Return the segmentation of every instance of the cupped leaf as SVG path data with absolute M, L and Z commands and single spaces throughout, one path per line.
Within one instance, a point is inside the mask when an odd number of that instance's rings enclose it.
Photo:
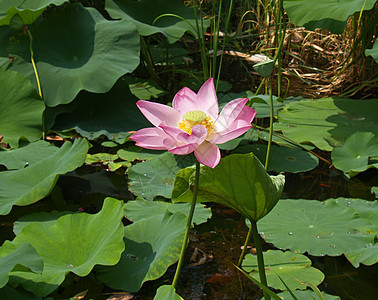
M 238 154 L 230 155 L 222 159 L 216 168 L 213 169 L 205 166 L 201 167 L 197 200 L 199 202 L 215 202 L 232 208 L 250 220 L 257 221 L 263 217 L 274 207 L 281 195 L 283 189 L 285 178 L 283 175 L 273 176 L 268 175 L 258 159 L 251 153 L 249 154 Z M 172 202 L 191 202 L 192 198 L 192 191 L 194 183 L 194 168 L 189 168 L 178 172 L 172 194 Z
M 20 73 L 8 70 L 0 69 L 0 133 L 3 137 L 4 142 L 9 143 L 12 148 L 17 148 L 20 139 L 25 139 L 29 141 L 36 141 L 42 136 L 42 116 L 45 106 L 43 102 L 40 98 L 28 79 Z
M 297 253 L 302 253 L 307 252 L 312 255 L 319 256 L 329 255 L 336 256 L 358 249 L 365 248 L 366 245 L 374 245 L 374 239 L 376 235 L 376 226 L 371 223 L 368 219 L 360 215 L 355 209 L 338 204 L 338 199 L 330 199 L 323 202 L 312 200 L 306 200 L 298 199 L 294 200 L 280 200 L 272 212 L 259 222 L 259 227 L 260 233 L 266 242 L 274 244 L 277 248 L 288 249 Z M 374 215 L 375 219 L 377 215 L 376 209 Z
M 177 261 L 179 256 L 181 245 L 183 240 L 187 217 L 179 211 L 173 214 L 168 211 L 163 215 L 150 216 L 125 227 L 124 239 L 125 249 L 118 264 L 111 267 L 98 267 L 96 274 L 99 280 L 113 288 L 126 290 L 132 292 L 138 291 L 145 281 L 153 280 L 162 276 L 166 271 L 169 266 Z
M 32 24 L 41 14 L 47 7 L 53 4 L 56 5 L 61 5 L 68 0 L 14 0 L 10 1 L 6 0 L 0 0 L 0 26 L 7 25 L 12 25 L 12 18 L 16 17 L 20 18 L 21 24 L 19 25 L 28 24 Z
M 272 73 L 274 65 L 274 60 L 270 59 L 268 59 L 264 61 L 256 64 L 253 67 L 254 69 L 260 76 L 265 77 L 269 77 Z
M 184 203 L 177 203 L 175 204 L 167 202 L 159 201 L 147 201 L 140 197 L 139 197 L 134 201 L 129 201 L 126 206 L 125 212 L 128 219 L 135 221 L 139 221 L 145 218 L 148 218 L 153 215 L 164 215 L 167 211 L 171 213 L 181 212 L 186 215 L 189 215 L 190 208 L 190 204 Z M 196 204 L 195 211 L 193 218 L 193 223 L 198 225 L 206 222 L 211 216 L 211 208 L 206 208 L 200 204 Z
M 71 102 L 81 90 L 99 93 L 107 92 L 115 83 L 119 77 L 134 70 L 139 65 L 139 35 L 134 24 L 128 20 L 116 21 L 107 21 L 95 8 L 85 8 L 79 4 L 71 4 L 58 9 L 37 25 L 29 27 L 33 38 L 33 50 L 42 88 L 44 99 L 47 106 L 55 106 Z M 13 37 L 10 55 L 16 57 L 11 68 L 28 76 L 36 87 L 35 75 L 30 61 L 29 40 L 24 34 Z
M 128 169 L 129 187 L 130 191 L 136 195 L 151 200 L 156 196 L 162 196 L 170 199 L 176 174 L 179 170 L 194 164 L 195 160 L 192 156 L 188 155 L 185 156 L 175 155 L 169 152 L 165 152 L 151 160 L 136 164 Z
M 281 290 L 288 290 L 279 278 L 280 276 L 290 290 L 301 289 L 306 289 L 308 286 L 301 282 L 311 282 L 316 285 L 320 284 L 324 278 L 324 274 L 319 270 L 311 266 L 311 260 L 305 256 L 300 254 L 296 254 L 289 251 L 285 252 L 278 250 L 269 250 L 264 253 L 264 261 L 267 280 L 269 286 Z M 242 267 L 246 271 L 251 273 L 249 274 L 258 280 L 260 280 L 258 268 L 257 256 L 248 253 L 242 263 Z
M 162 285 L 164 286 L 160 286 L 157 290 L 157 292 L 154 298 L 154 300 L 183 300 L 183 298 L 177 294 L 176 295 L 176 291 L 174 287 L 170 285 Z
M 365 51 L 365 55 L 368 56 L 372 56 L 374 58 L 375 62 L 377 62 L 378 64 L 378 38 L 376 38 L 372 48 L 370 49 L 366 49 Z
M 4 287 L 7 283 L 9 278 L 9 274 L 13 269 L 17 265 L 21 265 L 26 267 L 30 269 L 30 271 L 41 274 L 43 267 L 43 263 L 42 258 L 38 255 L 36 251 L 30 244 L 26 243 L 21 244 L 16 246 L 9 242 L 5 242 L 0 249 L 0 288 Z M 8 252 L 11 251 L 11 252 L 3 256 L 4 252 Z
M 274 129 L 283 131 L 286 137 L 300 143 L 311 143 L 321 150 L 331 151 L 333 147 L 343 145 L 345 139 L 354 133 L 359 131 L 364 132 L 372 132 L 378 136 L 378 128 L 376 125 L 376 108 L 378 105 L 378 99 L 362 100 L 354 100 L 346 98 L 327 98 L 318 100 L 306 100 L 293 102 L 284 107 L 278 114 L 278 122 L 274 124 Z
M 121 219 L 123 218 L 124 206 L 123 202 L 112 198 L 106 198 L 102 210 L 98 213 L 93 215 L 85 213 L 65 215 L 59 218 L 54 222 L 38 222 L 32 223 L 22 229 L 21 233 L 16 237 L 15 242 L 29 242 L 43 259 L 44 263 L 44 268 L 41 275 L 24 271 L 15 271 L 11 273 L 13 282 L 17 284 L 22 284 L 24 288 L 31 291 L 36 295 L 41 296 L 45 296 L 53 291 L 64 280 L 65 276 L 68 272 L 72 272 L 79 276 L 87 276 L 95 265 L 114 265 L 119 261 L 121 254 L 124 249 L 124 244 L 122 240 L 124 228 Z
M 319 299 L 314 291 L 307 290 L 303 291 L 299 290 L 295 290 L 297 291 L 292 291 L 295 296 L 300 300 Z M 292 300 L 293 298 L 289 292 L 290 291 L 283 291 L 285 292 L 278 293 L 277 296 L 278 296 L 283 300 Z M 338 296 L 331 295 L 324 292 L 320 292 L 324 298 L 324 300 L 339 300 L 342 299 Z
M 367 0 L 363 1 L 359 0 L 318 0 L 315 2 L 311 0 L 284 0 L 283 2 L 285 10 L 286 10 L 291 21 L 292 21 L 298 26 L 303 26 L 310 30 L 314 30 L 317 28 L 327 29 L 333 33 L 338 34 L 343 33 L 348 18 L 356 12 L 363 10 L 369 10 L 373 8 L 376 0 Z
M 0 151 L 0 164 L 4 165 L 9 169 L 21 169 L 28 166 L 32 165 L 37 162 L 55 153 L 59 149 L 52 144 L 44 141 L 36 141 L 20 148 L 12 150 Z
M 378 155 L 378 139 L 373 133 L 369 132 L 357 132 L 347 138 L 343 146 L 334 148 L 332 152 L 332 161 L 335 167 L 345 172 L 355 171 L 359 172 L 364 171 L 368 168 L 369 158 L 370 157 Z
M 80 93 L 72 103 L 51 108 L 47 108 L 46 113 L 46 118 L 55 131 L 67 131 L 74 130 L 91 140 L 104 135 L 110 139 L 125 138 L 130 135 L 129 131 L 134 131 L 143 128 L 148 127 L 150 124 L 136 106 L 137 98 L 131 94 L 128 84 L 121 78 L 109 92 L 102 94 L 95 94 L 84 91 Z
M 314 169 L 318 164 L 318 158 L 310 153 L 301 149 L 297 148 L 282 147 L 274 145 L 271 145 L 270 155 L 268 169 L 273 171 L 280 172 L 289 172 L 293 173 L 302 172 L 308 171 Z M 266 157 L 267 149 L 267 145 L 263 144 L 255 144 L 251 145 L 246 145 L 238 147 L 233 153 L 247 153 L 252 152 L 258 157 L 260 161 L 265 161 Z
M 4 215 L 9 213 L 13 205 L 24 206 L 34 203 L 48 195 L 54 186 L 59 176 L 75 169 L 83 164 L 88 150 L 88 143 L 85 139 L 77 140 L 73 144 L 69 142 L 65 142 L 61 148 L 53 154 L 26 168 L 18 170 L 0 172 L 0 214 Z
M 140 1 L 126 0 L 107 0 L 105 8 L 109 13 L 111 17 L 115 19 L 120 18 L 132 21 L 136 26 L 140 35 L 147 36 L 157 33 L 161 33 L 165 35 L 170 43 L 174 43 L 188 30 L 198 38 L 195 15 L 193 9 L 185 6 L 181 0 L 144 0 Z M 207 20 L 203 20 L 204 28 L 205 30 L 211 23 Z M 166 14 L 171 14 L 168 16 L 164 16 Z M 160 15 L 161 18 L 157 19 Z

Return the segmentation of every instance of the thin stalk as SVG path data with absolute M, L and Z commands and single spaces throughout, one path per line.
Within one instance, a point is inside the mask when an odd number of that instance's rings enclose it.
M 219 35 L 219 31 L 221 19 L 222 0 L 219 1 L 219 5 L 217 21 L 216 23 L 215 18 L 214 19 L 213 41 L 213 59 L 212 66 L 210 74 L 211 77 L 215 77 L 217 60 L 218 43 Z M 213 1 L 213 5 L 215 8 L 215 1 Z
M 221 70 L 223 60 L 223 56 L 226 42 L 227 38 L 228 30 L 230 21 L 231 13 L 233 6 L 233 0 L 231 0 L 225 26 L 225 34 L 222 47 L 222 51 L 220 59 L 219 66 L 218 70 L 216 83 L 215 88 L 217 90 L 219 82 Z
M 147 44 L 144 37 L 142 36 L 140 36 L 141 51 L 145 60 L 147 67 L 147 68 L 149 72 L 152 77 L 156 77 L 158 80 L 158 77 L 155 71 L 155 68 L 153 60 Z
M 191 225 L 196 203 L 198 189 L 199 181 L 200 168 L 200 164 L 197 160 L 196 164 L 195 179 L 194 185 L 193 196 L 190 210 L 189 215 L 187 221 L 186 229 L 182 246 L 178 263 L 172 285 L 174 289 L 176 289 L 179 277 L 183 264 L 185 253 L 188 243 L 189 232 Z
M 41 99 L 43 99 L 43 96 L 40 81 L 37 67 L 36 66 L 34 58 L 33 45 L 33 38 L 31 33 L 27 27 L 25 27 L 25 31 L 27 32 L 30 42 L 29 47 L 30 45 L 31 61 L 36 79 L 38 89 L 38 93 Z M 42 115 L 42 139 L 45 140 L 46 131 L 45 128 L 45 121 L 44 112 Z
M 201 30 L 198 22 L 197 13 L 197 5 L 193 5 L 196 23 L 198 38 L 198 39 L 200 50 L 202 64 L 204 76 L 207 79 L 209 76 L 209 72 L 207 60 L 205 51 L 205 47 L 203 29 L 203 21 L 201 17 Z M 200 7 L 199 7 L 200 9 L 202 8 Z
M 269 88 L 270 106 L 270 119 L 269 136 L 268 145 L 267 149 L 265 165 L 265 168 L 267 171 L 268 167 L 269 160 L 271 145 L 272 141 L 273 125 L 274 111 L 272 93 L 272 84 L 270 80 L 269 83 Z
M 260 278 L 260 282 L 267 287 L 268 287 L 265 271 L 265 270 L 262 247 L 260 238 L 258 232 L 257 226 L 257 222 L 255 221 L 251 221 L 251 225 L 250 228 L 252 228 L 252 233 L 256 250 L 258 265 Z M 271 298 L 269 294 L 264 291 L 263 290 L 264 298 L 266 300 L 270 300 Z
M 237 265 L 239 267 L 241 267 L 242 262 L 245 255 L 245 254 L 248 244 L 250 241 L 251 235 L 252 233 L 251 226 L 247 234 L 247 236 L 245 240 L 245 242 L 243 247 L 242 252 L 239 258 Z

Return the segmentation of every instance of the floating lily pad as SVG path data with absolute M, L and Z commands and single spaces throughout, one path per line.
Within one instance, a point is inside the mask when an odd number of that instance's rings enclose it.
M 236 138 L 222 144 L 218 144 L 217 146 L 222 150 L 232 150 L 239 146 L 239 145 L 243 145 L 248 143 L 251 142 L 258 141 L 259 135 L 258 137 L 258 132 L 252 128 L 251 128 L 244 134 Z
M 318 297 L 314 291 L 307 290 L 303 291 L 299 290 L 296 290 L 291 292 L 300 300 L 318 299 Z M 278 293 L 277 296 L 278 296 L 283 300 L 293 300 L 293 298 L 289 292 L 290 291 L 283 291 L 285 292 Z M 324 300 L 339 300 L 342 299 L 338 296 L 331 295 L 324 292 L 320 292 L 324 298 Z
M 43 265 L 42 259 L 31 245 L 27 243 L 24 243 L 18 246 L 16 246 L 9 242 L 5 242 L 0 249 L 0 288 L 4 287 L 7 283 L 9 278 L 9 274 L 13 269 L 17 265 L 21 265 L 26 267 L 30 269 L 30 271 L 37 273 L 42 273 Z M 11 252 L 3 256 L 4 252 L 8 252 L 11 251 Z
M 169 152 L 166 152 L 151 160 L 136 164 L 128 169 L 129 187 L 130 191 L 136 195 L 151 200 L 156 196 L 162 196 L 170 199 L 176 174 L 181 169 L 187 167 L 195 163 L 195 158 L 191 155 L 179 156 L 181 155 L 175 155 Z
M 172 213 L 180 212 L 188 216 L 190 209 L 190 204 L 186 203 L 177 203 L 175 204 L 167 202 L 159 201 L 147 201 L 140 197 L 139 197 L 134 201 L 129 201 L 126 206 L 126 217 L 131 220 L 135 221 L 139 221 L 145 218 L 147 218 L 153 215 L 164 215 L 168 211 Z M 195 211 L 193 218 L 193 223 L 199 225 L 199 224 L 207 222 L 207 220 L 211 218 L 211 208 L 206 208 L 200 204 L 196 204 Z
M 63 281 L 67 272 L 72 272 L 79 276 L 87 276 L 95 264 L 106 265 L 114 265 L 119 261 L 121 254 L 124 249 L 124 244 L 122 240 L 124 228 L 121 220 L 123 216 L 124 209 L 124 205 L 121 201 L 110 198 L 106 198 L 102 210 L 98 213 L 93 215 L 85 213 L 65 215 L 61 217 L 54 222 L 37 222 L 30 224 L 22 229 L 21 233 L 16 237 L 15 242 L 29 242 L 43 259 L 44 263 L 44 268 L 41 275 L 30 272 L 22 271 L 15 271 L 11 273 L 13 284 L 21 284 L 26 289 L 31 291 L 38 296 L 45 296 L 57 288 Z
M 174 43 L 187 31 L 189 31 L 197 37 L 198 37 L 195 17 L 193 9 L 194 8 L 186 7 L 181 0 L 161 0 L 157 1 L 153 0 L 144 0 L 140 1 L 126 0 L 107 0 L 105 8 L 109 13 L 111 17 L 115 19 L 122 18 L 133 22 L 136 26 L 140 35 L 147 36 L 157 33 L 161 33 L 165 35 L 170 43 Z M 203 20 L 204 30 L 210 25 L 210 20 Z M 171 14 L 170 16 L 163 16 L 165 14 Z M 160 15 L 161 18 L 157 19 Z M 178 16 L 172 16 L 172 14 Z
M 310 153 L 301 149 L 295 147 L 291 148 L 288 147 L 272 145 L 269 159 L 268 170 L 279 172 L 289 172 L 293 173 L 302 172 L 308 171 L 314 169 L 318 164 L 318 158 Z M 252 152 L 258 157 L 260 161 L 265 162 L 266 159 L 267 145 L 263 144 L 254 144 L 252 145 L 247 145 L 241 146 L 234 150 L 234 153 L 247 153 Z
M 53 154 L 26 168 L 18 170 L 0 172 L 0 214 L 8 214 L 11 210 L 13 205 L 25 206 L 37 202 L 49 194 L 54 186 L 59 176 L 75 169 L 83 164 L 88 150 L 88 142 L 84 139 L 76 140 L 74 144 L 66 141 L 61 148 Z
M 370 132 L 357 132 L 347 138 L 343 146 L 334 148 L 332 152 L 332 161 L 335 167 L 345 172 L 355 171 L 356 172 L 360 172 L 365 171 L 368 167 L 370 157 L 378 155 L 378 140 L 374 134 Z
M 121 149 L 117 151 L 117 155 L 122 159 L 130 161 L 141 160 L 149 160 L 162 154 L 166 152 L 164 151 L 152 150 L 146 149 L 133 145 L 129 145 L 128 147 Z
M 307 285 L 301 283 L 304 282 L 311 282 L 315 285 L 319 285 L 324 279 L 324 274 L 319 270 L 311 266 L 311 260 L 305 256 L 300 254 L 296 254 L 289 251 L 285 252 L 278 250 L 269 250 L 264 253 L 264 259 L 265 269 L 268 285 L 269 286 L 281 290 L 287 290 L 287 289 L 278 276 L 279 275 L 289 288 L 291 290 L 300 289 L 302 290 L 307 288 Z M 242 266 L 245 271 L 250 272 L 250 275 L 261 282 L 258 269 L 257 256 L 248 253 L 242 263 Z
M 53 4 L 56 5 L 61 5 L 68 0 L 18 0 L 6 1 L 0 1 L 0 26 L 7 25 L 12 25 L 12 17 L 19 17 L 22 22 L 21 25 L 26 24 L 32 24 L 41 14 L 47 7 Z
M 201 167 L 197 200 L 199 202 L 213 202 L 227 206 L 237 211 L 248 219 L 257 221 L 267 214 L 275 205 L 280 197 L 283 189 L 285 179 L 283 175 L 273 176 L 269 176 L 257 158 L 252 154 L 234 154 L 223 158 L 216 168 Z M 192 191 L 194 184 L 195 168 L 187 168 L 178 172 L 175 181 L 175 185 L 172 194 L 172 202 L 192 202 Z
M 128 83 L 131 93 L 137 97 L 139 99 L 145 100 L 149 100 L 151 98 L 157 98 L 165 94 L 166 93 L 154 80 L 150 80 L 132 77 L 130 76 L 125 76 L 120 79 Z
M 365 132 L 371 132 L 378 136 L 378 126 L 376 126 L 376 107 L 378 107 L 378 99 L 362 100 L 356 100 L 344 98 L 328 98 L 317 100 L 306 100 L 293 102 L 285 106 L 278 114 L 278 123 L 274 123 L 274 129 L 283 131 L 285 136 L 297 142 L 306 144 L 311 143 L 321 150 L 330 151 L 336 146 L 342 146 L 347 137 L 358 131 Z
M 96 274 L 98 279 L 113 288 L 134 292 L 138 291 L 145 281 L 157 279 L 163 275 L 169 266 L 177 261 L 180 253 L 181 245 L 183 240 L 187 217 L 179 211 L 173 214 L 167 211 L 164 215 L 160 214 L 136 221 L 132 224 L 125 227 L 125 233 L 124 237 L 125 249 L 119 262 L 115 266 L 109 267 L 98 267 Z
M 184 300 L 182 297 L 177 294 L 174 287 L 170 285 L 162 285 L 164 286 L 160 286 L 157 290 L 157 292 L 154 298 L 154 300 Z
M 283 200 L 279 201 L 275 208 L 263 219 L 258 223 L 261 236 L 269 243 L 273 243 L 277 247 L 283 249 L 289 249 L 294 252 L 299 253 L 307 252 L 312 255 L 321 256 L 327 255 L 336 256 L 358 249 L 365 248 L 366 245 L 374 245 L 374 239 L 376 235 L 376 226 L 371 223 L 368 219 L 360 215 L 355 209 L 338 204 L 338 199 L 330 199 L 323 202 L 312 200 L 307 200 L 298 199 L 294 200 Z M 377 214 L 377 209 L 374 213 L 375 219 Z M 372 215 L 369 219 L 373 219 Z
M 37 162 L 55 153 L 59 149 L 52 144 L 44 141 L 36 141 L 25 146 L 17 149 L 4 151 L 0 151 L 0 164 L 4 165 L 9 169 L 21 169 L 28 166 L 32 165 Z
M 9 143 L 12 148 L 17 148 L 20 139 L 25 139 L 31 142 L 39 139 L 42 134 L 42 116 L 45 106 L 43 102 L 40 98 L 28 79 L 20 73 L 8 70 L 0 69 L 0 133 L 3 137 L 4 142 Z
M 102 94 L 95 94 L 83 91 L 78 96 L 72 103 L 65 105 L 61 105 L 55 108 L 48 108 L 46 115 L 52 124 L 55 117 L 55 122 L 53 126 L 53 130 L 66 132 L 71 130 L 75 130 L 83 136 L 91 140 L 99 137 L 103 135 L 110 139 L 125 138 L 131 134 L 129 132 L 150 126 L 150 124 L 137 107 L 136 103 L 138 99 L 132 95 L 126 82 L 120 79 L 109 92 Z
M 99 93 L 107 92 L 121 76 L 134 70 L 139 65 L 139 35 L 134 24 L 128 20 L 116 21 L 106 20 L 95 8 L 85 8 L 79 4 L 72 3 L 53 12 L 41 22 L 30 28 L 33 39 L 33 50 L 40 79 L 45 103 L 49 106 L 55 106 L 71 102 L 81 90 Z M 28 76 L 36 87 L 35 75 L 30 61 L 29 40 L 24 34 L 13 37 L 9 55 L 17 57 L 12 64 L 11 69 L 18 71 Z
M 364 1 L 358 0 L 345 0 L 341 1 L 337 0 L 318 0 L 315 2 L 311 0 L 284 0 L 283 3 L 284 7 L 293 23 L 298 26 L 303 26 L 310 30 L 314 30 L 317 28 L 325 29 L 337 34 L 343 33 L 345 28 L 347 19 L 356 12 L 363 10 L 369 10 L 373 8 L 376 0 L 368 0 Z

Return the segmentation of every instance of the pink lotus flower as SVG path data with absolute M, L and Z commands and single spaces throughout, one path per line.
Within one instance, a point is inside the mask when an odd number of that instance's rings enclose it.
M 137 102 L 137 106 L 144 115 L 155 127 L 142 129 L 133 134 L 130 139 L 136 142 L 137 146 L 149 149 L 162 150 L 167 150 L 174 154 L 185 155 L 193 152 L 200 163 L 213 168 L 219 163 L 221 155 L 219 149 L 216 144 L 222 144 L 243 134 L 252 127 L 251 123 L 256 113 L 255 110 L 245 105 L 249 98 L 241 98 L 233 100 L 227 103 L 219 115 L 218 102 L 212 77 L 203 84 L 197 94 L 190 89 L 186 87 L 180 90 L 175 96 L 173 100 L 173 107 L 157 103 L 141 100 Z

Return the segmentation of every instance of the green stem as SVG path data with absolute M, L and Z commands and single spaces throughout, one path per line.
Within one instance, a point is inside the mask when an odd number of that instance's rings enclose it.
M 269 87 L 270 105 L 270 119 L 269 136 L 268 145 L 267 149 L 265 165 L 265 168 L 267 171 L 268 167 L 269 160 L 271 145 L 272 141 L 273 127 L 274 109 L 273 105 L 272 90 L 272 84 L 270 80 L 269 82 Z
M 35 75 L 38 89 L 38 93 L 41 99 L 43 99 L 43 96 L 40 81 L 37 67 L 36 66 L 34 59 L 33 44 L 33 38 L 31 33 L 27 27 L 26 30 L 30 41 L 30 45 L 31 61 Z M 45 121 L 44 112 L 42 115 L 42 139 L 45 140 L 46 133 L 45 126 Z
M 245 242 L 243 247 L 242 252 L 239 258 L 239 260 L 237 266 L 240 267 L 241 267 L 242 262 L 245 255 L 246 250 L 249 242 L 250 242 L 252 231 L 251 232 L 251 227 L 250 227 L 246 237 Z
M 188 243 L 189 232 L 191 225 L 194 212 L 196 203 L 198 189 L 199 181 L 200 168 L 200 164 L 197 160 L 196 164 L 195 179 L 194 185 L 193 196 L 190 210 L 189 215 L 187 221 L 186 229 L 182 246 L 178 263 L 177 267 L 173 281 L 172 286 L 176 289 L 179 277 L 183 264 L 185 253 Z
M 267 287 L 268 287 L 265 271 L 264 261 L 263 256 L 261 241 L 258 232 L 257 226 L 257 222 L 255 221 L 251 221 L 251 223 L 252 233 L 256 250 L 260 278 L 260 282 Z M 264 299 L 266 300 L 270 300 L 271 298 L 269 294 L 267 294 L 264 290 Z

